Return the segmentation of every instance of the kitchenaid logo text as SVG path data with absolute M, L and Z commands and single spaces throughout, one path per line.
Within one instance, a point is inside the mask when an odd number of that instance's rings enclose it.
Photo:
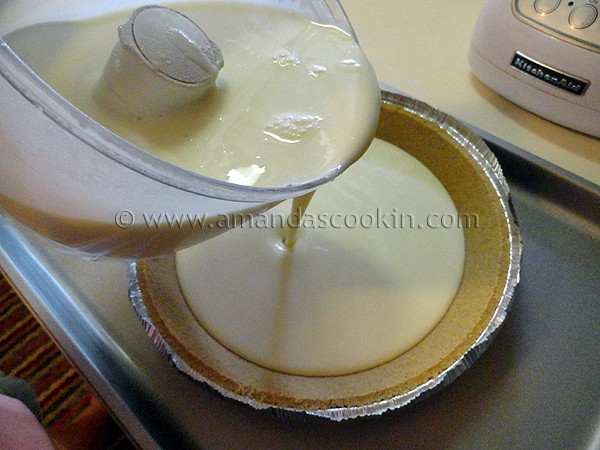
M 516 52 L 511 62 L 512 67 L 535 78 L 548 84 L 573 94 L 580 96 L 584 95 L 589 85 L 589 82 L 577 78 L 560 71 L 544 65 L 527 57 L 519 52 Z

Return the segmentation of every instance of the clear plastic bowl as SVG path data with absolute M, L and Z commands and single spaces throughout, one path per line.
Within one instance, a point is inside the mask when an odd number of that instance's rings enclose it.
M 0 40 L 0 188 L 0 208 L 6 216 L 54 242 L 94 257 L 109 256 L 133 258 L 164 254 L 209 238 L 226 230 L 222 223 L 202 222 L 206 219 L 263 211 L 281 201 L 307 192 L 335 177 L 338 172 L 330 172 L 311 182 L 274 189 L 241 186 L 201 176 L 154 157 L 104 128 L 74 107 L 42 81 L 11 49 L 4 41 Z M 146 4 L 138 0 L 54 0 L 41 3 L 34 0 L 5 0 L 0 5 L 0 36 L 25 26 L 48 21 L 78 20 Z M 326 24 L 332 24 L 354 35 L 343 9 L 336 0 L 309 1 L 281 0 L 247 0 L 246 3 L 259 3 L 302 12 L 305 16 Z M 149 227 L 142 219 L 153 212 L 167 212 L 174 215 L 191 215 L 195 222 L 177 226 Z M 175 2 L 161 1 L 166 6 Z

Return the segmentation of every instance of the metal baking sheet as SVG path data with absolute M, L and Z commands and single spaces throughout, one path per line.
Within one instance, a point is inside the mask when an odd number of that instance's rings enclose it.
M 202 387 L 168 364 L 147 338 L 127 299 L 127 265 L 120 261 L 82 261 L 24 236 L 6 221 L 0 219 L 0 265 L 37 314 L 136 441 L 143 449 L 288 448 L 477 448 L 600 449 L 600 187 L 584 181 L 482 133 L 502 165 L 509 185 L 524 244 L 521 282 L 516 291 L 512 310 L 499 334 L 482 357 L 449 387 L 431 398 L 383 417 L 343 423 L 307 423 L 282 421 L 268 411 L 256 411 Z

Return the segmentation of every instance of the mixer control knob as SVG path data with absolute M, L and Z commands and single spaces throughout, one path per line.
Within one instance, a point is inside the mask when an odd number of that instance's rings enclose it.
M 569 22 L 571 26 L 577 29 L 582 29 L 588 27 L 594 23 L 598 16 L 598 10 L 594 6 L 589 4 L 585 4 L 577 7 L 573 10 L 569 16 Z
M 548 14 L 552 12 L 557 9 L 561 2 L 561 0 L 536 0 L 534 4 L 534 8 L 538 13 L 543 15 Z

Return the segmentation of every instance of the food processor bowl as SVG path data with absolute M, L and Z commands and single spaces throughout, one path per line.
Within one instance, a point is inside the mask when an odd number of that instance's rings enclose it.
M 0 211 L 11 220 L 62 246 L 95 258 L 105 256 L 137 258 L 163 254 L 200 242 L 226 230 L 286 199 L 306 193 L 335 177 L 345 166 L 312 181 L 275 188 L 264 188 L 238 185 L 206 177 L 181 168 L 156 157 L 114 134 L 77 109 L 46 84 L 16 55 L 5 41 L 0 40 L 0 178 Z M 79 20 L 143 5 L 142 1 L 58 0 L 40 2 L 33 0 L 8 0 L 0 3 L 0 37 L 25 26 L 52 21 Z M 352 29 L 339 3 L 335 0 L 311 1 L 279 0 L 247 1 L 246 3 L 263 4 L 300 12 L 311 19 L 340 28 L 353 36 Z M 179 218 L 176 222 L 158 224 L 159 213 Z M 164 1 L 157 3 L 167 6 L 174 2 Z

